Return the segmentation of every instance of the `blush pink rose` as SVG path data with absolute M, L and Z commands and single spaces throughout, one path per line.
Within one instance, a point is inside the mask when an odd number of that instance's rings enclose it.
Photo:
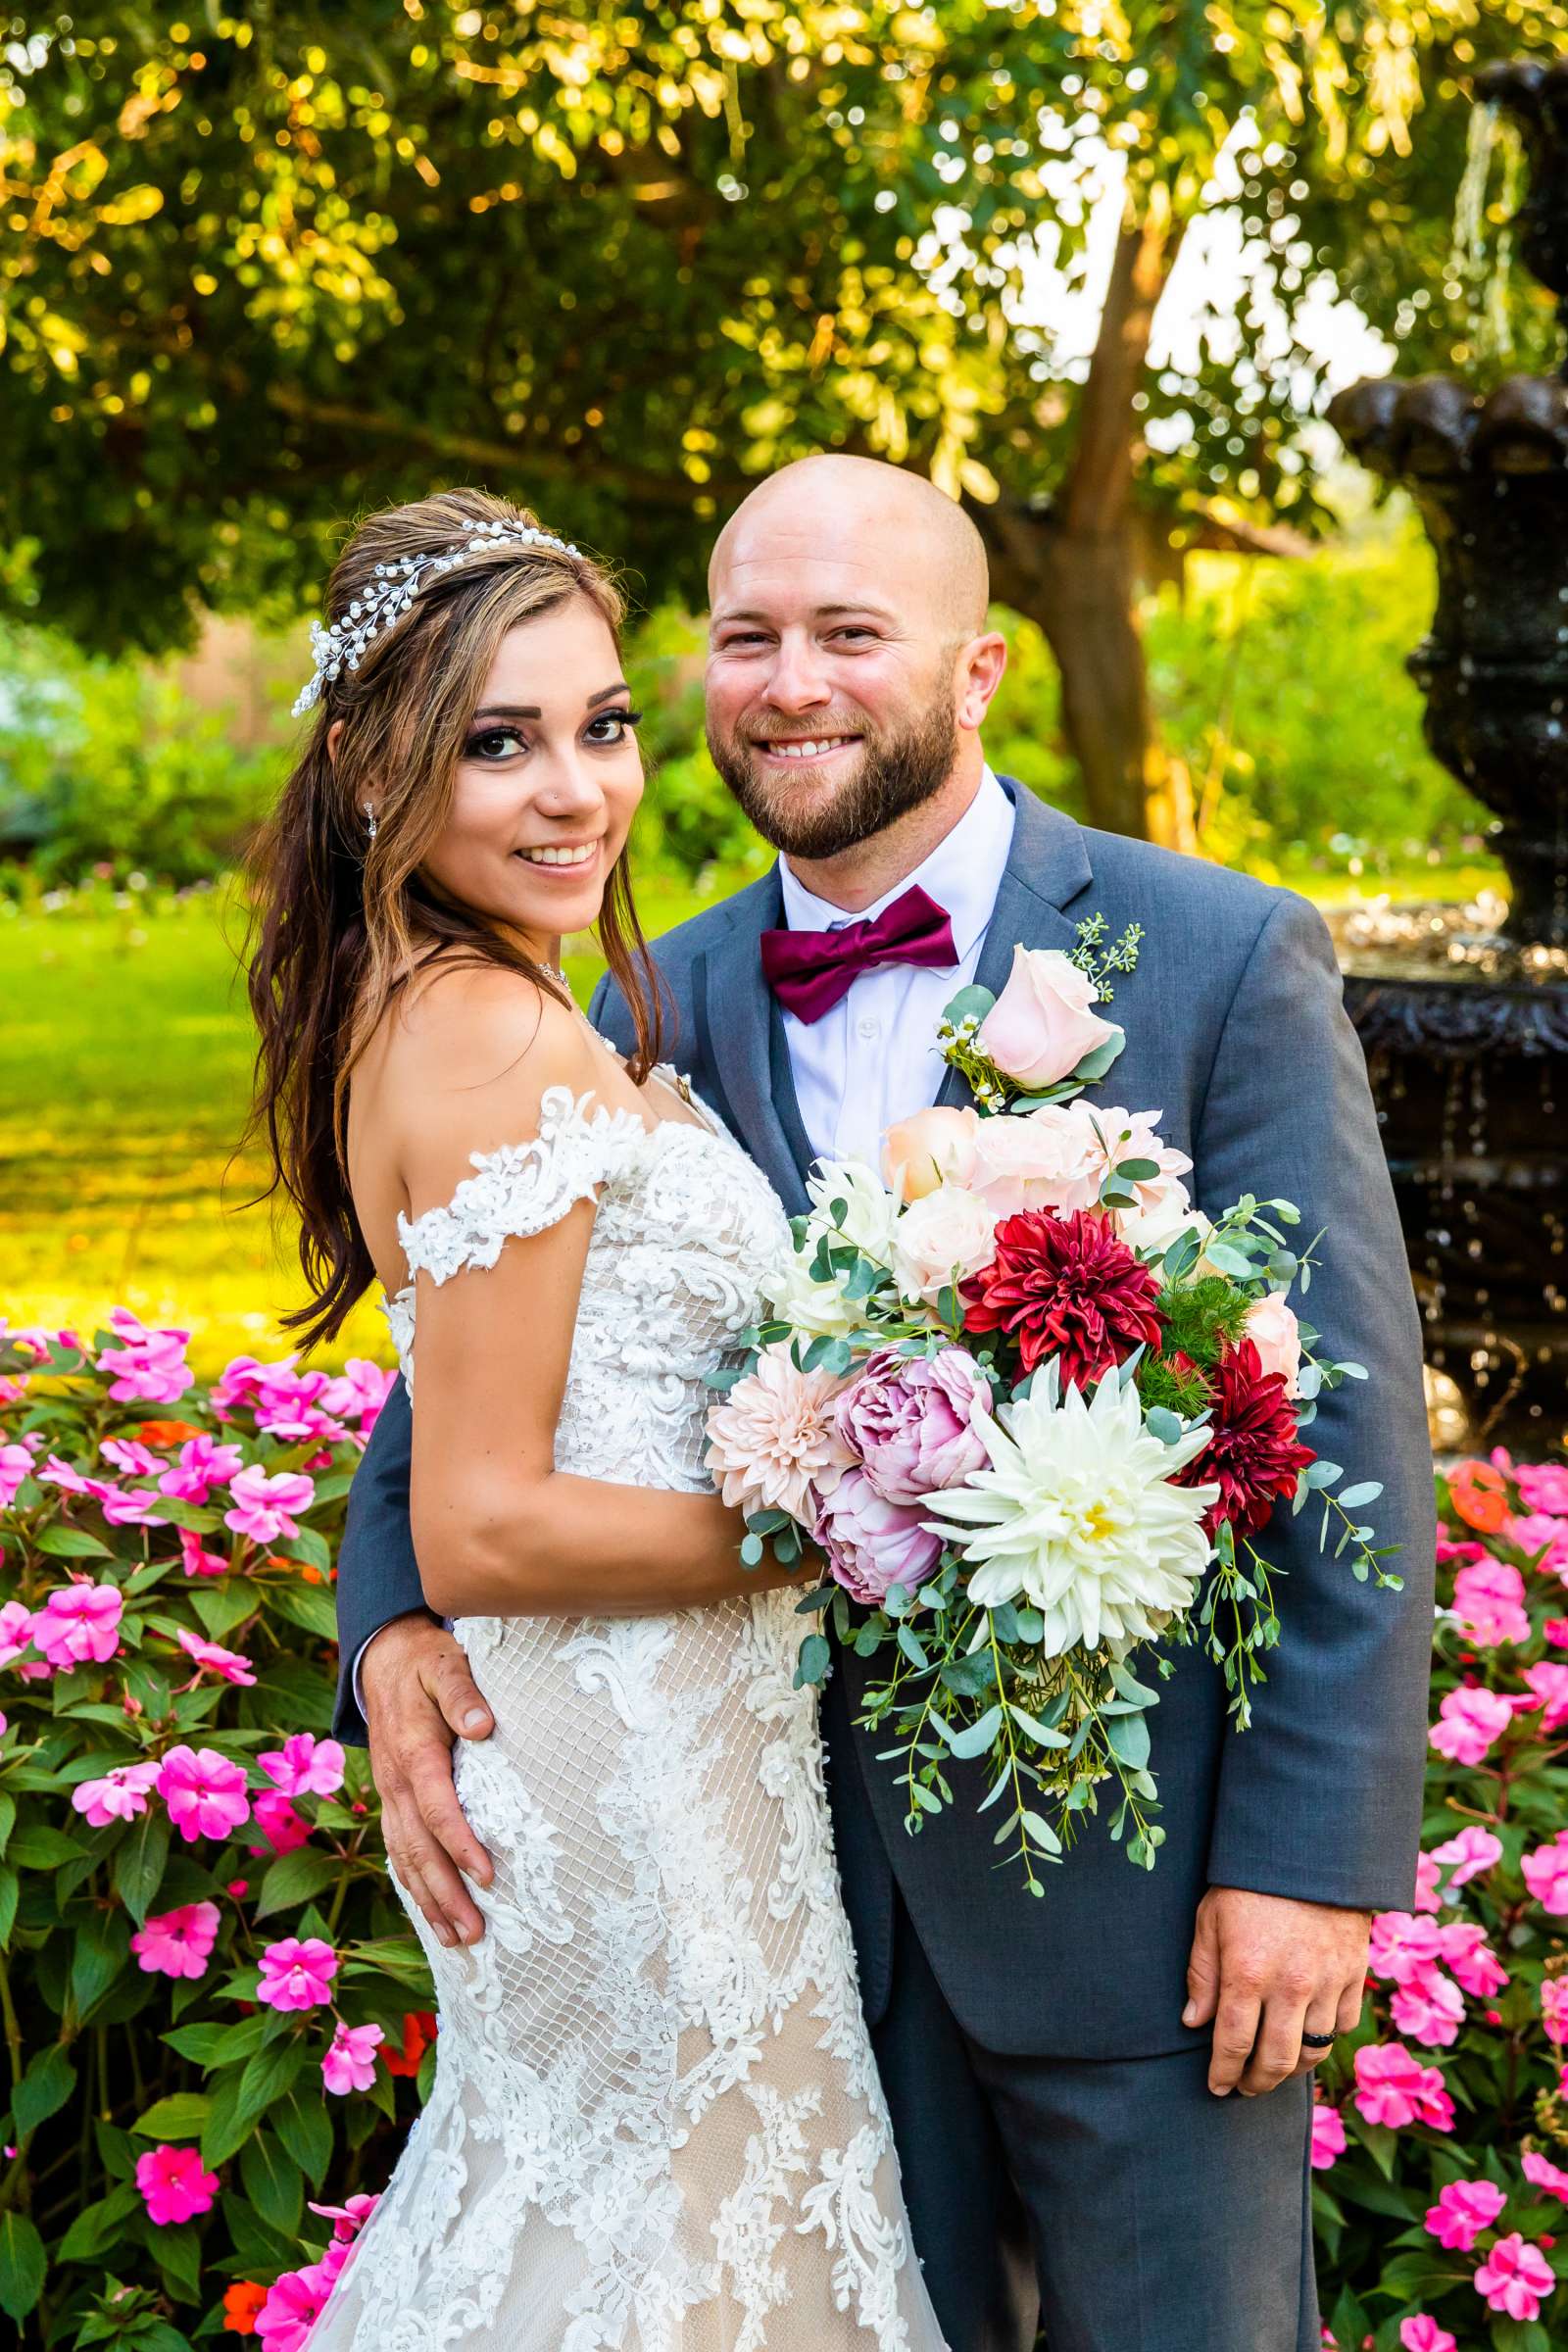
M 1028 1210 L 1059 1212 L 1090 1207 L 1097 1203 L 1106 1156 L 1081 1104 L 1048 1104 L 1022 1115 L 999 1116 L 983 1121 L 975 1144 L 971 1185 L 996 1219 Z
M 1474 2276 L 1474 2285 L 1491 2309 L 1523 2323 L 1536 2320 L 1543 2301 L 1555 2290 L 1555 2274 L 1537 2244 L 1527 2243 L 1517 2230 L 1497 2240 Z
M 218 2175 L 203 2170 L 197 2150 L 162 2144 L 136 2159 L 135 2182 L 145 2202 L 149 2219 L 156 2227 L 176 2226 L 212 2209 L 219 2186 Z
M 194 1980 L 203 1977 L 216 1940 L 221 1916 L 216 1904 L 202 1900 L 147 1919 L 145 1926 L 130 1937 L 130 1949 L 138 1955 L 138 1966 L 145 1972 Z
M 1025 1091 L 1041 1091 L 1069 1076 L 1088 1055 L 1121 1033 L 1090 1008 L 1101 1000 L 1098 986 L 1059 950 L 1032 950 L 1016 945 L 1009 980 L 980 1027 L 974 1042 L 979 1052 Z
M 816 1532 L 832 1577 L 856 1599 L 869 1606 L 879 1605 L 895 1583 L 909 1592 L 923 1583 L 939 1565 L 942 1540 L 922 1527 L 930 1505 L 898 1505 L 879 1495 L 863 1470 L 855 1467 L 846 1473 L 826 1502 Z
M 1507 2202 L 1506 2191 L 1487 2180 L 1452 2182 L 1442 2189 L 1435 2205 L 1427 2209 L 1424 2227 L 1447 2250 L 1470 2251 L 1477 2237 L 1494 2224 Z
M 1263 1375 L 1281 1374 L 1285 1382 L 1285 1396 L 1295 1398 L 1301 1355 L 1298 1320 L 1282 1296 L 1271 1295 L 1254 1301 L 1245 1317 L 1244 1331 L 1257 1349 Z
M 972 1472 L 986 1467 L 990 1458 L 975 1427 L 976 1416 L 990 1409 L 993 1391 L 971 1355 L 960 1348 L 947 1348 L 933 1357 L 906 1357 L 887 1348 L 874 1353 L 834 1406 L 838 1437 L 877 1494 L 891 1503 L 911 1504 L 961 1483 Z
M 975 1141 L 981 1122 L 975 1109 L 934 1105 L 889 1127 L 883 1136 L 882 1172 L 885 1183 L 906 1203 L 921 1200 L 943 1184 L 967 1185 L 973 1170 Z
M 974 1192 L 946 1184 L 910 1204 L 899 1218 L 893 1236 L 893 1266 L 903 1298 L 936 1307 L 944 1288 L 957 1288 L 965 1279 L 989 1265 L 996 1254 L 996 1216 Z

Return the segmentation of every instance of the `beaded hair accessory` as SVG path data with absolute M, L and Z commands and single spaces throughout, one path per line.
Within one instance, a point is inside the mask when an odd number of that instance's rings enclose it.
M 580 550 L 551 533 L 532 527 L 498 520 L 476 526 L 474 536 L 438 554 L 397 560 L 374 565 L 374 584 L 349 605 L 344 618 L 328 627 L 315 621 L 310 635 L 316 669 L 292 706 L 295 717 L 306 713 L 319 701 L 324 687 L 345 669 L 356 670 L 370 641 L 386 633 L 412 606 L 424 583 L 472 560 L 507 546 L 545 547 L 576 559 Z

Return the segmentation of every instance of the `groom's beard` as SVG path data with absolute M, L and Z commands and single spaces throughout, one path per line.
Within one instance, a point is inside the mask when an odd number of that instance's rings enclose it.
M 786 773 L 775 780 L 760 773 L 755 746 L 738 732 L 721 738 L 710 723 L 707 743 L 716 769 L 756 830 L 777 851 L 808 860 L 827 859 L 873 837 L 935 796 L 950 775 L 957 755 L 957 731 L 950 689 L 945 687 L 921 714 L 897 735 L 868 731 L 862 718 L 851 728 L 840 728 L 825 720 L 813 721 L 824 738 L 839 732 L 858 732 L 861 746 L 858 765 L 830 798 L 821 801 L 800 796 Z M 790 732 L 798 737 L 802 725 L 797 721 Z

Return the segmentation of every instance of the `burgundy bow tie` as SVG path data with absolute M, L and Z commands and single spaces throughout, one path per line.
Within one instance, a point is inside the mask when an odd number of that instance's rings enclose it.
M 922 889 L 913 885 L 876 916 L 827 931 L 765 930 L 760 937 L 760 954 L 764 975 L 779 1004 L 807 1024 L 816 1022 L 846 996 L 858 975 L 882 964 L 909 964 L 938 969 L 956 966 L 958 960 L 949 914 Z

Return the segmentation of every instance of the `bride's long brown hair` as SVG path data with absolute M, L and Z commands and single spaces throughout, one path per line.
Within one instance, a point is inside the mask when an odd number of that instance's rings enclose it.
M 259 1033 L 250 1137 L 264 1137 L 272 1169 L 263 1197 L 283 1191 L 299 1214 L 299 1256 L 312 1298 L 282 1319 L 312 1344 L 333 1337 L 376 1272 L 352 1204 L 344 1138 L 350 1073 L 393 997 L 430 951 L 516 971 L 564 1002 L 563 986 L 470 908 L 435 888 L 420 864 L 447 822 L 457 766 L 497 650 L 507 631 L 580 595 L 597 610 L 618 642 L 624 607 L 612 580 L 594 561 L 554 547 L 503 542 L 422 585 L 409 611 L 368 644 L 357 667 L 324 684 L 310 735 L 253 856 L 254 907 L 247 987 Z M 448 552 L 490 522 L 538 528 L 530 513 L 480 490 L 455 490 L 370 515 L 346 544 L 327 586 L 326 621 L 340 622 L 372 585 L 377 565 Z M 659 995 L 634 906 L 624 850 L 612 870 L 597 930 L 609 970 L 631 1010 L 637 1044 L 628 1071 L 639 1085 L 659 1054 Z M 362 809 L 373 796 L 378 825 L 370 838 Z M 340 719 L 343 733 L 329 755 L 328 734 Z

